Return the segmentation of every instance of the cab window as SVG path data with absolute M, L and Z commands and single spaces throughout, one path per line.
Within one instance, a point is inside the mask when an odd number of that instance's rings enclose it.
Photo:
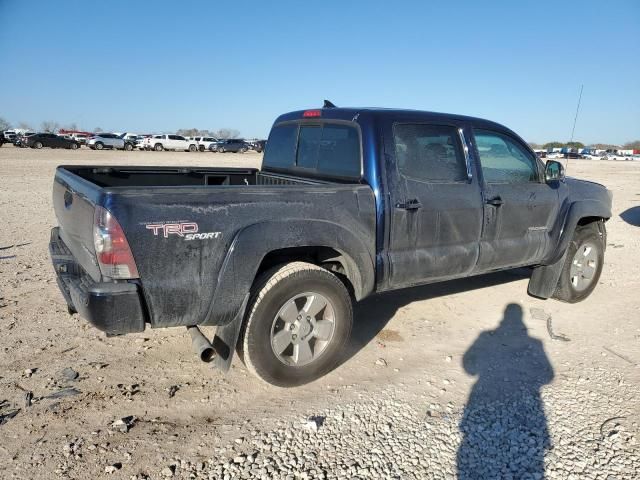
M 484 130 L 475 130 L 474 134 L 485 183 L 527 183 L 539 181 L 537 162 L 534 156 L 523 146 L 507 135 L 496 132 Z
M 466 160 L 457 128 L 453 126 L 424 124 L 396 124 L 394 128 L 394 139 L 397 167 L 400 173 L 405 177 L 425 182 L 442 183 L 451 183 L 468 181 Z

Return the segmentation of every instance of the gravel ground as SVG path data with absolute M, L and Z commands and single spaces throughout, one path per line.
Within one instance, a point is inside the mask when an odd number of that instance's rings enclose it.
M 310 386 L 287 390 L 266 386 L 249 375 L 237 358 L 227 377 L 195 359 L 185 329 L 154 330 L 123 337 L 107 338 L 75 315 L 69 317 L 54 280 L 47 253 L 48 231 L 56 223 L 50 203 L 51 178 L 57 164 L 258 165 L 260 155 L 23 150 L 0 147 L 0 208 L 2 224 L 0 238 L 0 477 L 26 479 L 73 478 L 208 478 L 215 479 L 256 478 L 363 478 L 515 478 L 639 479 L 640 449 L 637 442 L 640 420 L 640 308 L 637 254 L 640 244 L 640 163 L 576 161 L 568 169 L 574 175 L 606 183 L 614 192 L 614 218 L 610 220 L 606 264 L 600 284 L 589 300 L 573 306 L 526 296 L 527 271 L 503 273 L 375 296 L 356 306 L 354 337 L 338 369 Z

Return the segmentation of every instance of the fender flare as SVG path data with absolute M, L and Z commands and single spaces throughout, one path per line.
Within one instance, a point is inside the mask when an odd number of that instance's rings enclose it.
M 217 285 L 206 316 L 200 325 L 225 325 L 237 317 L 240 308 L 255 279 L 260 264 L 267 254 L 276 250 L 297 247 L 329 247 L 340 253 L 345 265 L 346 274 L 353 286 L 356 299 L 364 298 L 374 290 L 375 272 L 374 264 L 375 252 L 373 243 L 370 250 L 356 234 L 341 225 L 325 220 L 296 219 L 259 222 L 243 228 L 235 236 L 228 250 L 217 278 Z
M 533 272 L 528 285 L 528 293 L 535 297 L 545 299 L 552 297 L 563 269 L 569 244 L 573 237 L 578 224 L 581 219 L 591 217 L 598 217 L 607 220 L 612 216 L 610 207 L 598 200 L 581 200 L 572 203 L 569 207 L 557 235 L 551 238 L 557 246 L 544 264 L 534 268 Z
M 574 235 L 575 230 L 580 220 L 589 217 L 598 217 L 607 220 L 612 216 L 611 207 L 598 200 L 587 199 L 573 202 L 569 207 L 557 235 L 553 237 L 553 242 L 556 246 L 545 262 L 546 266 L 556 263 L 564 254 L 570 242 Z

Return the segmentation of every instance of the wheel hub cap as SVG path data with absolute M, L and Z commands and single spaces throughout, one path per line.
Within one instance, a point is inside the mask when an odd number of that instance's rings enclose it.
M 576 252 L 572 260 L 570 271 L 570 280 L 573 287 L 576 291 L 583 291 L 589 287 L 594 279 L 598 264 L 597 246 L 590 242 L 588 242 L 581 245 Z
M 333 336 L 335 328 L 335 310 L 330 301 L 322 295 L 312 292 L 307 292 L 296 296 L 285 302 L 273 320 L 270 339 L 273 352 L 280 361 L 291 366 L 303 366 L 315 360 L 325 351 Z

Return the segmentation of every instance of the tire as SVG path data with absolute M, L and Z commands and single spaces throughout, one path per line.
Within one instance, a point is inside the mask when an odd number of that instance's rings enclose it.
M 75 150 L 76 150 L 80 147 L 79 146 L 77 143 L 74 143 L 70 144 L 70 149 Z
M 200 145 L 199 147 L 199 151 L 201 152 L 205 152 L 205 147 L 204 145 Z
M 593 291 L 597 285 L 601 274 L 604 262 L 604 253 L 605 241 L 604 226 L 599 221 L 585 225 L 577 227 L 573 238 L 568 247 L 566 259 L 553 298 L 569 303 L 577 303 L 587 298 Z M 599 223 L 602 229 L 602 234 L 598 226 Z
M 104 144 L 101 142 L 96 142 L 95 145 L 95 149 L 98 150 L 103 150 L 104 148 Z
M 196 152 L 197 150 L 197 149 L 196 145 L 192 144 L 190 144 L 188 150 L 191 152 Z
M 158 143 L 154 145 L 154 150 L 160 152 L 158 151 L 163 151 L 164 148 L 162 144 L 160 143 Z
M 220 153 L 226 153 L 226 149 L 223 147 L 219 147 L 217 151 Z
M 133 146 L 129 143 L 125 143 L 124 148 L 125 151 L 131 151 L 133 150 Z
M 247 313 L 238 346 L 239 354 L 250 372 L 268 384 L 283 387 L 292 387 L 306 384 L 323 376 L 335 368 L 350 336 L 353 318 L 352 303 L 348 291 L 340 280 L 330 272 L 313 264 L 302 262 L 293 262 L 272 268 L 259 276 L 254 285 L 247 308 Z M 303 310 L 308 307 L 312 310 L 320 309 L 306 316 L 306 323 Z M 287 323 L 284 318 L 292 319 L 294 323 Z M 286 316 L 287 305 L 291 308 Z M 272 346 L 274 341 L 279 346 Z M 281 350 L 279 355 L 275 350 Z
M 240 149 L 240 153 L 245 153 L 249 150 L 245 147 L 244 147 Z
M 42 142 L 38 142 L 40 141 L 34 143 L 34 148 L 39 149 L 43 148 L 43 146 Z

